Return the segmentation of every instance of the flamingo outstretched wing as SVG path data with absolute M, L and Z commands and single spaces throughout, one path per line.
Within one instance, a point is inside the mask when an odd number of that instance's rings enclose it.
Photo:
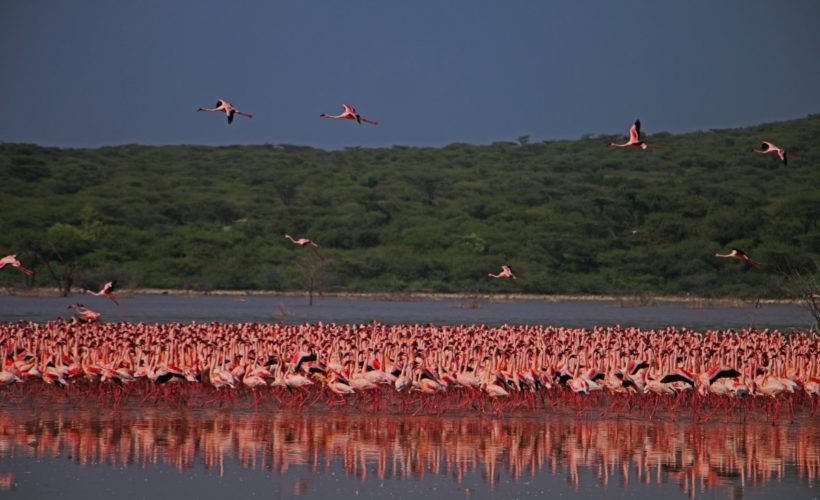
M 638 142 L 640 139 L 640 120 L 636 120 L 636 121 L 630 129 L 630 136 L 629 141 L 630 143 L 634 142 Z

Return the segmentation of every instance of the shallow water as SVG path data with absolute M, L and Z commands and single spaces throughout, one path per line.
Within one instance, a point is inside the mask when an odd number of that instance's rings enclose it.
M 190 411 L 168 408 L 136 409 L 24 409 L 5 406 L 0 413 L 0 496 L 12 498 L 160 498 L 276 498 L 295 496 L 307 498 L 407 498 L 415 495 L 436 498 L 510 498 L 559 497 L 675 498 L 698 497 L 743 498 L 817 498 L 820 469 L 820 426 L 748 422 L 715 424 L 619 419 L 592 420 L 537 416 L 531 418 L 429 417 L 383 415 L 205 410 Z
M 546 324 L 558 326 L 586 327 L 615 324 L 648 328 L 675 326 L 698 329 L 717 328 L 756 328 L 807 329 L 812 323 L 809 313 L 797 305 L 781 304 L 743 305 L 739 307 L 727 307 L 708 303 L 660 302 L 650 306 L 626 307 L 619 301 L 585 301 L 577 300 L 555 301 L 534 300 L 492 301 L 485 299 L 462 299 L 399 301 L 356 298 L 316 298 L 314 305 L 309 307 L 305 298 L 288 296 L 193 296 L 139 295 L 121 298 L 121 308 L 103 298 L 78 295 L 70 298 L 44 297 L 27 297 L 0 295 L 0 321 L 32 320 L 41 322 L 69 315 L 68 305 L 79 302 L 101 313 L 104 321 L 187 322 L 278 322 L 299 323 L 320 321 L 342 323 L 378 321 L 387 323 L 488 324 Z
M 820 473 L 820 426 L 814 413 L 807 422 L 775 424 L 749 421 L 724 424 L 602 418 L 592 419 L 540 414 L 531 417 L 483 418 L 477 416 L 425 417 L 345 411 L 295 413 L 283 411 L 178 409 L 165 406 L 123 409 L 87 406 L 89 402 L 57 407 L 46 399 L 37 407 L 15 407 L 12 389 L 0 387 L 0 498 L 206 498 L 412 498 L 526 498 L 561 497 L 584 498 L 818 498 L 817 478 Z M 121 298 L 122 307 L 94 297 L 38 298 L 0 295 L 0 321 L 46 321 L 68 313 L 67 306 L 78 301 L 102 313 L 105 321 L 188 322 L 359 322 L 465 324 L 525 323 L 588 327 L 601 323 L 650 328 L 673 325 L 694 328 L 806 328 L 810 323 L 808 312 L 792 305 L 693 308 L 685 303 L 658 302 L 655 306 L 623 307 L 616 301 L 521 301 L 457 300 L 381 301 L 369 299 L 318 298 L 312 307 L 301 297 L 253 296 L 244 297 L 143 295 Z

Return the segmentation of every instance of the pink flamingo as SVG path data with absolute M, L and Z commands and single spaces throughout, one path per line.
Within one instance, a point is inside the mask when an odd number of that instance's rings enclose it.
M 768 154 L 772 153 L 777 155 L 783 163 L 785 167 L 787 164 L 787 154 L 785 150 L 777 146 L 770 142 L 766 141 L 762 141 L 761 150 L 753 149 L 753 152 L 763 154 Z
M 610 147 L 628 148 L 631 147 L 643 149 L 647 149 L 648 145 L 643 141 L 640 140 L 640 129 L 641 125 L 640 120 L 636 120 L 630 129 L 629 135 L 629 139 L 626 143 L 618 144 L 611 142 L 609 144 Z
M 295 244 L 304 247 L 311 248 L 322 261 L 324 258 L 318 251 L 317 249 L 319 245 L 309 239 L 305 238 L 294 239 L 294 238 L 287 234 L 284 234 L 285 238 L 288 239 Z
M 510 279 L 515 280 L 517 279 L 513 273 L 508 265 L 504 264 L 503 263 L 501 272 L 497 274 L 488 273 L 488 276 L 494 278 Z
M 4 268 L 7 264 L 18 269 L 24 273 L 29 276 L 33 275 L 33 271 L 22 266 L 20 262 L 16 257 L 16 254 L 12 254 L 4 257 L 0 260 L 0 269 Z
M 756 268 L 761 268 L 762 264 L 759 262 L 749 258 L 747 254 L 741 250 L 733 248 L 730 253 L 726 254 L 715 253 L 713 256 L 723 258 L 731 258 L 739 260 L 747 263 L 751 265 Z
M 101 314 L 87 308 L 82 304 L 74 304 L 69 306 L 68 305 L 68 309 L 73 309 L 75 314 L 74 318 L 76 322 L 85 323 L 92 323 L 101 321 Z
M 326 385 L 334 393 L 342 395 L 351 394 L 355 393 L 355 390 L 351 387 L 349 382 L 343 377 L 332 371 L 328 372 L 326 375 Z
M 347 104 L 343 104 L 344 111 L 338 115 L 330 115 L 326 113 L 323 113 L 319 116 L 323 118 L 338 119 L 343 119 L 354 120 L 361 124 L 362 122 L 370 124 L 377 126 L 379 122 L 366 119 L 359 114 L 357 112 L 354 107 Z
M 99 292 L 94 292 L 90 290 L 86 290 L 86 293 L 96 296 L 103 296 L 109 299 L 119 306 L 119 304 L 113 292 L 116 288 L 117 283 L 115 279 L 114 281 L 107 282 Z
M 215 108 L 204 108 L 200 107 L 197 111 L 212 112 L 223 112 L 226 114 L 228 123 L 231 124 L 233 121 L 235 113 L 236 114 L 244 116 L 248 118 L 252 118 L 254 116 L 251 114 L 242 112 L 235 108 L 227 101 L 223 99 L 218 99 L 217 103 Z

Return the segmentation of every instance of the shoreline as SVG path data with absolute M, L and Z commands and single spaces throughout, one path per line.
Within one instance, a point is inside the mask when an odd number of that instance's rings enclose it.
M 662 295 L 640 294 L 608 295 L 580 294 L 557 294 L 553 295 L 514 293 L 450 293 L 428 292 L 332 292 L 313 295 L 318 300 L 329 298 L 342 299 L 364 299 L 389 302 L 412 302 L 424 300 L 442 301 L 447 300 L 482 300 L 496 302 L 522 301 L 561 302 L 620 302 L 623 307 L 654 306 L 657 302 L 694 304 L 706 303 L 731 307 L 742 307 L 746 305 L 778 304 L 799 305 L 802 301 L 795 299 L 747 299 L 727 297 L 706 297 L 686 295 Z M 207 291 L 186 289 L 134 288 L 118 291 L 118 296 L 129 297 L 139 295 L 204 296 L 251 297 L 303 297 L 309 295 L 304 291 L 250 290 L 211 290 Z M 23 297 L 60 297 L 58 289 L 53 287 L 22 288 L 10 287 L 0 287 L 0 295 Z M 67 297 L 85 296 L 79 289 Z

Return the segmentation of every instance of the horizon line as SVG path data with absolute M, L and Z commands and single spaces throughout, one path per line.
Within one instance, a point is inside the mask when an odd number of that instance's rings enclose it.
M 283 143 L 243 143 L 221 144 L 179 143 L 166 143 L 162 144 L 150 143 L 126 142 L 115 144 L 104 144 L 93 146 L 68 146 L 28 142 L 8 141 L 0 138 L 0 145 L 22 145 L 46 148 L 74 150 L 116 148 L 132 146 L 149 147 L 199 147 L 218 148 L 241 147 L 270 147 L 279 148 L 288 147 L 307 148 L 325 151 L 342 151 L 348 149 L 363 149 L 428 148 L 441 149 L 455 145 L 467 145 L 476 147 L 491 146 L 502 143 L 507 143 L 524 146 L 517 140 L 522 137 L 528 137 L 531 141 L 529 145 L 545 144 L 555 142 L 573 142 L 622 136 L 626 137 L 628 133 L 599 133 L 587 132 L 576 138 L 533 139 L 531 134 L 521 134 L 513 139 L 500 139 L 487 143 L 476 143 L 461 141 L 450 142 L 442 145 L 416 145 L 394 144 L 387 146 L 374 146 L 348 145 L 336 148 L 330 148 L 305 144 Z M 650 137 L 656 135 L 683 135 L 699 133 L 709 133 L 748 128 L 752 128 L 812 118 L 820 116 L 820 111 L 809 113 L 799 117 L 782 120 L 767 121 L 733 127 L 721 128 L 696 129 L 679 132 L 671 132 L 663 130 L 652 133 L 642 133 L 643 136 Z

